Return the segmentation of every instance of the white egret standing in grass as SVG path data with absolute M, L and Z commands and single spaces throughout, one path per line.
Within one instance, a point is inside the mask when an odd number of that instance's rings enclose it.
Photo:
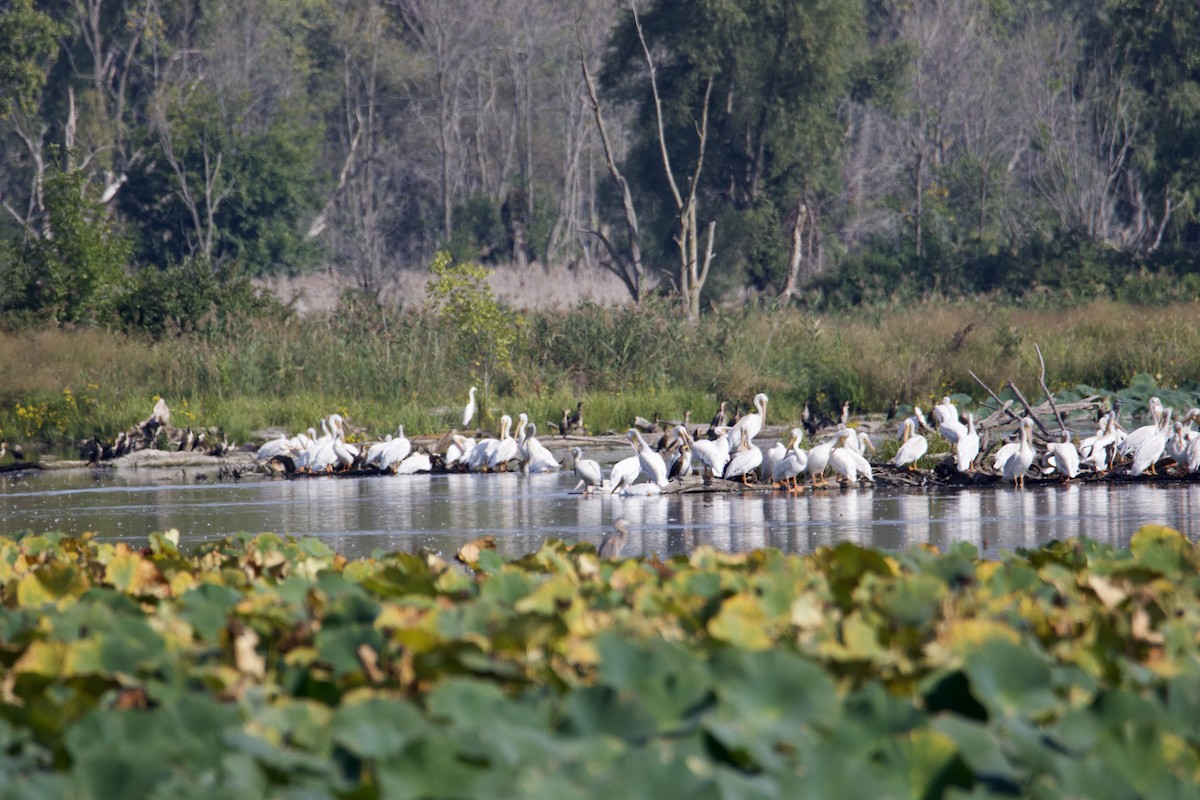
M 472 386 L 469 391 L 469 399 L 463 410 L 462 421 L 462 426 L 465 430 L 469 426 L 476 412 L 477 408 L 475 399 L 476 387 Z

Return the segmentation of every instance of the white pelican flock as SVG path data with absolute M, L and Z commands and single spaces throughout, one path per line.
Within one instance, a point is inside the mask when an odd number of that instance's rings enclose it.
M 977 484 L 979 475 L 1021 488 L 1029 475 L 1070 481 L 1083 475 L 1189 473 L 1200 471 L 1200 433 L 1191 429 L 1200 416 L 1200 408 L 1189 409 L 1172 422 L 1173 412 L 1156 397 L 1148 401 L 1149 421 L 1127 432 L 1119 421 L 1119 407 L 1099 418 L 1095 432 L 1079 439 L 1068 429 L 1053 433 L 1030 417 L 1021 417 L 1009 442 L 992 437 L 995 429 L 978 427 L 974 414 L 962 415 L 948 396 L 932 407 L 932 426 L 918 407 L 900 425 L 893 457 L 873 464 L 866 456 L 876 445 L 865 431 L 844 420 L 805 450 L 803 427 L 784 428 L 785 439 L 768 445 L 754 442 L 766 429 L 768 397 L 761 392 L 752 399 L 753 411 L 725 424 L 724 403 L 705 432 L 672 422 L 654 445 L 637 426 L 628 429 L 625 436 L 631 450 L 606 471 L 579 446 L 558 455 L 537 438 L 537 427 L 524 412 L 516 416 L 501 415 L 499 433 L 475 438 L 452 431 L 435 447 L 417 447 L 405 434 L 403 424 L 382 440 L 355 445 L 347 441 L 346 421 L 337 413 L 319 420 L 320 436 L 315 429 L 266 441 L 255 454 L 255 461 L 277 472 L 317 474 L 364 469 L 403 475 L 445 471 L 538 473 L 572 469 L 577 479 L 575 490 L 584 493 L 659 494 L 692 475 L 706 487 L 716 479 L 795 492 L 807 484 L 815 488 L 875 481 L 880 469 L 893 480 L 939 458 L 938 473 L 943 477 L 956 473 Z M 474 386 L 462 415 L 465 426 L 476 414 Z M 949 445 L 949 453 L 930 454 L 930 434 Z M 1044 434 L 1035 439 L 1035 424 Z

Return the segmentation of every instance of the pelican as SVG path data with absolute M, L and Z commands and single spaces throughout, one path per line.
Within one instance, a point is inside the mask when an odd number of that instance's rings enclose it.
M 618 558 L 627 540 L 628 534 L 627 521 L 623 518 L 619 518 L 613 521 L 614 531 L 604 536 L 597 552 L 597 557 L 603 560 L 610 560 Z
M 702 465 L 707 477 L 723 474 L 726 465 L 729 459 L 729 447 L 728 429 L 722 427 L 718 429 L 720 434 L 717 439 L 713 440 L 708 439 L 694 440 L 689 435 L 688 440 L 693 454 L 693 458 Z
M 403 425 L 399 425 L 397 434 L 387 445 L 382 452 L 379 459 L 379 466 L 381 470 L 393 469 L 394 465 L 399 465 L 412 451 L 412 443 L 405 435 Z
M 915 423 L 911 417 L 904 421 L 903 428 L 902 443 L 894 456 L 888 463 L 894 466 L 907 466 L 910 470 L 915 469 L 915 463 L 928 451 L 928 442 L 924 436 L 915 432 Z
M 803 439 L 803 428 L 792 428 L 785 456 L 776 463 L 770 479 L 775 482 L 785 485 L 792 491 L 798 490 L 797 477 L 805 470 L 808 460 L 808 453 L 799 447 Z
M 528 435 L 527 427 L 529 423 L 527 414 L 523 412 L 518 415 L 516 427 L 516 457 L 519 462 L 524 463 L 528 461 L 529 455 L 526 443 Z
M 489 454 L 487 465 L 490 470 L 507 470 L 508 462 L 517 457 L 517 442 L 510 435 L 513 419 L 506 414 L 501 416 L 501 433 L 496 445 Z
M 1110 412 L 1101 419 L 1100 426 L 1095 434 L 1081 441 L 1078 449 L 1083 460 L 1090 464 L 1098 472 L 1105 472 L 1108 467 L 1108 449 L 1117 445 L 1121 440 L 1121 434 L 1114 414 Z
M 979 453 L 980 447 L 980 439 L 976 427 L 973 413 L 967 413 L 968 423 L 965 432 L 960 438 L 955 446 L 956 460 L 956 466 L 960 472 L 968 472 Z
M 836 439 L 836 444 L 830 453 L 828 460 L 829 466 L 838 474 L 850 482 L 856 481 L 860 475 L 873 482 L 872 467 L 850 441 L 857 439 L 853 429 L 842 429 Z
M 818 477 L 820 477 L 823 485 L 825 483 L 824 472 L 829 464 L 830 458 L 835 446 L 840 439 L 840 435 L 821 443 L 811 448 L 808 453 L 808 460 L 805 470 L 815 486 Z
M 1069 431 L 1063 431 L 1063 442 L 1052 442 L 1047 445 L 1046 462 L 1051 467 L 1044 472 L 1057 471 L 1068 480 L 1075 478 L 1079 474 L 1080 454 L 1073 442 Z
M 560 463 L 548 449 L 536 438 L 536 427 L 535 423 L 529 423 L 527 427 L 529 432 L 525 438 L 526 460 L 526 471 L 537 473 L 557 470 L 561 467 Z
M 726 466 L 723 477 L 730 480 L 739 476 L 743 484 L 747 485 L 748 475 L 759 467 L 763 462 L 763 451 L 754 444 L 751 438 L 743 438 L 739 450 L 733 454 Z
M 967 431 L 966 427 L 960 422 L 957 409 L 947 395 L 941 403 L 935 406 L 932 412 L 934 417 L 938 424 L 938 432 L 949 442 L 956 444 L 961 437 L 966 435 Z
M 574 472 L 579 481 L 574 489 L 584 488 L 584 494 L 589 494 L 593 487 L 603 484 L 603 476 L 599 463 L 590 459 L 583 459 L 583 450 L 579 447 L 575 447 L 572 451 Z
M 254 457 L 254 462 L 262 462 L 269 461 L 273 458 L 279 455 L 294 455 L 291 440 L 286 437 L 282 436 L 276 439 L 267 441 L 257 451 Z
M 1032 464 L 1034 457 L 1034 450 L 1032 444 L 1032 437 L 1033 419 L 1025 416 L 1021 421 L 1019 433 L 1019 440 L 1016 451 L 1009 456 L 1003 463 L 1003 478 L 1005 482 L 1012 481 L 1014 485 L 1023 488 L 1026 472 Z
M 759 469 L 760 478 L 766 482 L 773 482 L 774 478 L 775 468 L 780 461 L 788 455 L 790 444 L 790 438 L 788 446 L 777 441 L 773 446 L 762 453 L 762 460 Z
M 667 471 L 665 462 L 660 453 L 649 448 L 642 435 L 636 428 L 630 428 L 626 433 L 639 460 L 641 472 L 649 479 L 660 487 L 667 487 Z
M 448 447 L 443 462 L 446 467 L 450 467 L 459 464 L 464 464 L 468 462 L 470 454 L 474 448 L 476 443 L 475 438 L 468 438 L 460 434 L 452 433 L 452 442 Z
M 420 473 L 426 473 L 432 471 L 432 459 L 428 454 L 421 452 L 413 452 L 402 461 L 395 465 L 394 474 L 399 475 L 408 475 Z
M 912 415 L 902 422 L 897 430 L 897 437 L 903 437 L 904 425 L 908 420 L 912 420 L 918 431 L 927 431 L 932 430 L 929 425 L 922 411 L 918 406 L 914 406 Z
M 740 446 L 743 439 L 752 440 L 762 429 L 765 423 L 768 396 L 760 391 L 753 399 L 753 405 L 757 412 L 747 414 L 739 419 L 737 423 L 730 429 L 729 434 L 730 449 L 735 452 Z
M 1128 433 L 1117 447 L 1114 460 L 1124 458 L 1135 453 L 1144 441 L 1154 436 L 1160 425 L 1164 412 L 1164 407 L 1159 397 L 1151 397 L 1148 402 L 1148 407 L 1153 421 L 1149 424 L 1141 426 Z
M 638 455 L 634 455 L 617 462 L 610 470 L 608 487 L 614 493 L 626 485 L 632 485 L 641 473 L 641 463 Z
M 462 426 L 465 430 L 472 421 L 477 409 L 475 398 L 477 388 L 473 385 L 469 390 L 469 399 L 463 410 L 462 419 Z
M 384 440 L 374 443 L 368 448 L 364 463 L 368 466 L 377 464 L 386 446 L 393 440 L 393 434 L 387 434 Z
M 1136 477 L 1146 472 L 1155 474 L 1154 467 L 1165 451 L 1169 432 L 1172 428 L 1171 418 L 1172 414 L 1171 409 L 1167 408 L 1161 412 L 1158 425 L 1151 434 L 1143 439 L 1134 452 L 1131 474 Z M 1126 440 L 1133 437 L 1135 430 Z

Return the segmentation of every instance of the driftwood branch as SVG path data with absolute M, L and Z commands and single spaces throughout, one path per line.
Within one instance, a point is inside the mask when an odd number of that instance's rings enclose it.
M 1014 382 L 1010 380 L 1006 384 L 1014 394 L 1025 409 L 1027 413 L 1033 420 L 1044 437 L 1049 438 L 1050 434 L 1048 430 L 1038 417 L 1036 413 Z
M 997 413 L 1004 412 L 1015 422 L 1019 422 L 1020 419 L 1010 408 L 1012 401 L 1004 401 L 971 370 L 967 370 L 969 375 L 991 396 L 1000 407 Z M 991 416 L 996 416 L 996 413 Z
M 1045 362 L 1041 351 L 1039 345 L 1035 343 L 1035 350 L 1039 359 L 1040 369 L 1039 382 L 1059 425 L 1059 433 L 1066 431 L 1065 422 L 1045 381 Z

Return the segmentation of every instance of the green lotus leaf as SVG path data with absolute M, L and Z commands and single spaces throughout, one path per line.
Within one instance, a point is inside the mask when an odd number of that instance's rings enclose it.
M 176 607 L 180 616 L 191 625 L 198 639 L 211 644 L 218 644 L 220 632 L 227 626 L 229 617 L 242 596 L 233 590 L 217 584 L 204 583 L 182 595 L 177 602 Z
M 597 647 L 600 653 L 599 682 L 622 692 L 628 692 L 639 699 L 648 713 L 664 727 L 680 724 L 708 700 L 710 677 L 703 664 L 683 645 L 656 639 L 639 642 L 628 640 L 614 632 L 606 632 L 597 637 Z
M 428 734 L 429 726 L 416 708 L 409 703 L 401 700 L 383 697 L 369 697 L 361 700 L 344 703 L 334 712 L 330 726 L 333 740 L 360 758 L 382 760 L 400 752 L 407 744 Z
M 492 600 L 508 606 L 514 605 L 533 591 L 537 584 L 533 577 L 512 566 L 499 570 L 490 575 L 482 584 L 480 590 L 481 599 Z
M 1052 676 L 1045 658 L 1038 653 L 1002 638 L 991 638 L 966 652 L 963 669 L 970 682 L 971 694 L 992 713 L 1002 716 L 1036 716 L 1058 709 L 1060 702 L 1051 689 Z
M 983 723 L 955 715 L 941 714 L 930 721 L 930 728 L 945 735 L 954 742 L 964 763 L 969 767 L 977 781 L 983 781 L 994 787 L 998 784 L 1003 785 L 1009 792 L 1016 793 L 1028 778 L 1027 773 L 1013 764 L 1005 754 L 995 731 Z
M 832 548 L 822 547 L 810 558 L 825 575 L 835 602 L 845 611 L 849 611 L 854 605 L 852 596 L 862 578 L 869 573 L 891 578 L 895 573 L 892 564 L 887 557 L 880 551 L 865 548 L 850 542 L 843 542 Z
M 370 624 L 354 623 L 355 624 L 325 625 L 313 636 L 313 643 L 323 661 L 333 669 L 337 677 L 363 672 L 364 668 L 358 651 L 365 645 L 377 653 L 384 648 L 384 636 Z

